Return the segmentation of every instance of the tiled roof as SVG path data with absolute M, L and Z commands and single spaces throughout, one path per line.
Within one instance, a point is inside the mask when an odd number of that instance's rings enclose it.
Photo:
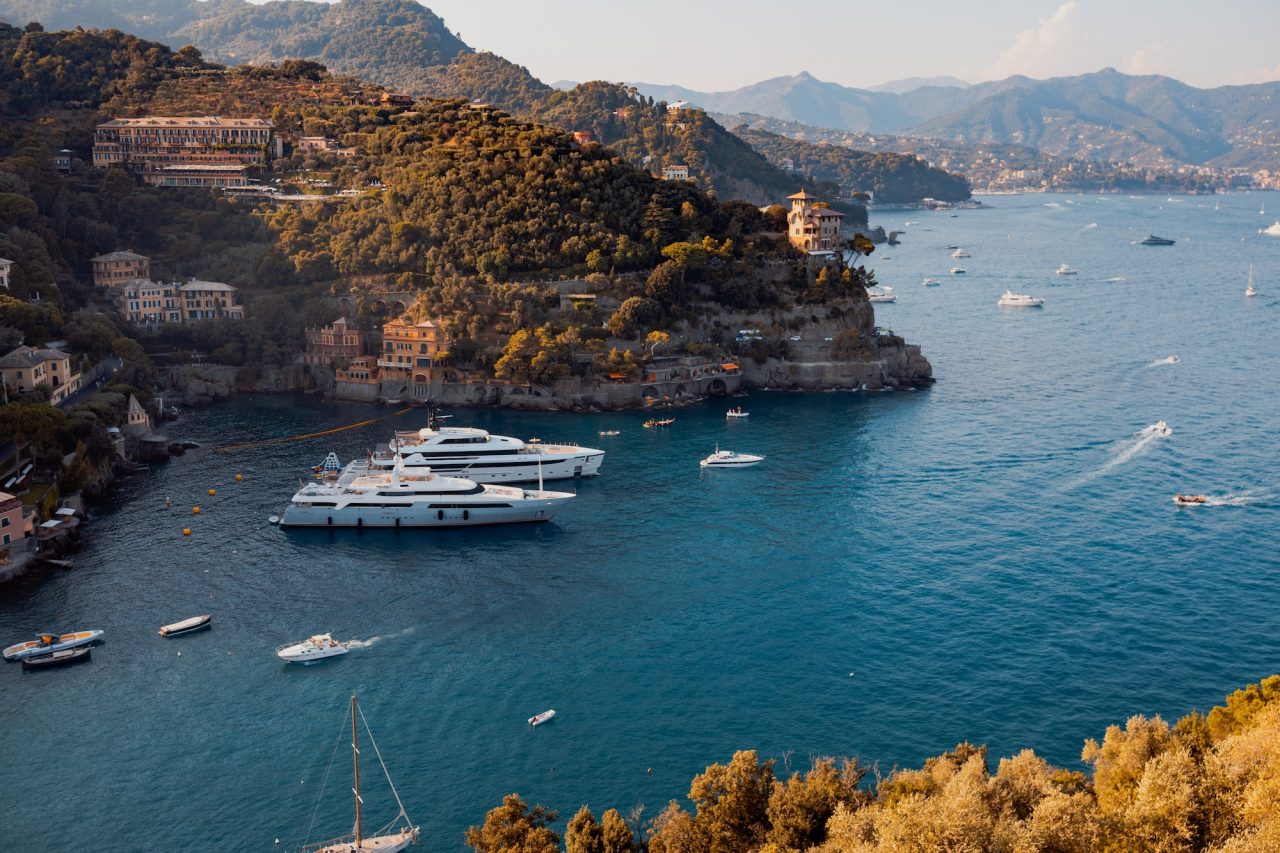
M 128 250 L 122 250 L 109 253 L 94 257 L 91 261 L 100 261 L 105 262 L 131 260 L 148 260 L 148 258 Z
M 239 128 L 270 129 L 274 126 L 270 121 L 258 118 L 227 118 L 215 116 L 191 117 L 173 117 L 150 116 L 139 118 L 116 118 L 99 125 L 98 128 L 127 127 L 183 127 L 206 128 Z
M 56 350 L 46 349 L 39 349 L 27 346 L 20 346 L 0 358 L 0 367 L 7 368 L 31 368 L 52 360 L 60 360 L 68 358 L 67 353 Z

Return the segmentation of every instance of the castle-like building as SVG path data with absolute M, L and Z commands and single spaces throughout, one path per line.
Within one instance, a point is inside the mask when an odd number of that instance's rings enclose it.
M 813 195 L 802 190 L 788 197 L 791 202 L 791 209 L 788 214 L 788 240 L 795 249 L 807 252 L 831 252 L 843 249 L 842 221 L 845 215 L 831 209 Z

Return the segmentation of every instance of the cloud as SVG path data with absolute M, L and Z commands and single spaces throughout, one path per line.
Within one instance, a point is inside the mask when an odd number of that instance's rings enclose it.
M 1136 75 L 1167 74 L 1176 61 L 1172 52 L 1167 45 L 1158 43 L 1143 46 L 1132 53 L 1120 66 L 1120 70 L 1126 73 Z
M 1050 17 L 1039 22 L 1036 28 L 1019 32 L 1012 44 L 999 55 L 993 64 L 981 72 L 983 79 L 994 80 L 1017 74 L 1039 77 L 1047 77 L 1071 72 L 1078 66 L 1084 35 L 1077 23 L 1077 0 L 1070 0 L 1058 7 Z

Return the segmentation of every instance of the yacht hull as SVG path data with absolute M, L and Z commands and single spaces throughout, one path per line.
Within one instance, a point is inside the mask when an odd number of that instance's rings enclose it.
M 281 518 L 280 526 L 319 527 L 398 528 L 459 527 L 518 523 L 548 522 L 573 495 L 553 498 L 510 499 L 497 498 L 472 506 L 453 504 L 437 506 L 427 505 L 398 508 L 365 506 L 319 507 L 290 506 Z

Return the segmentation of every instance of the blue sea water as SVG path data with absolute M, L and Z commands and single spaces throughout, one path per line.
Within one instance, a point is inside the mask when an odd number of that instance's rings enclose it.
M 1053 762 L 1077 768 L 1082 741 L 1135 713 L 1176 716 L 1220 702 L 1226 692 L 1280 670 L 1280 460 L 1280 240 L 1257 235 L 1280 196 L 1254 193 L 1219 197 L 1031 196 L 990 198 L 982 211 L 881 213 L 886 228 L 907 226 L 903 246 L 879 248 L 871 264 L 900 301 L 877 307 L 878 322 L 923 345 L 940 382 L 930 391 L 871 394 L 753 393 L 747 423 L 725 422 L 723 400 L 680 411 L 670 430 L 641 430 L 642 414 L 546 415 L 484 410 L 458 412 L 456 423 L 607 448 L 603 477 L 578 484 L 579 497 L 550 525 L 455 531 L 283 531 L 265 522 L 285 505 L 301 473 L 333 448 L 345 459 L 421 419 L 419 411 L 325 438 L 218 453 L 212 447 L 307 433 L 390 414 L 390 409 L 293 397 L 245 397 L 192 412 L 170 430 L 205 447 L 131 479 L 94 516 L 74 568 L 0 588 L 0 641 L 15 642 L 43 629 L 105 628 L 107 639 L 87 665 L 45 673 L 0 670 L 0 769 L 10 795 L 0 839 L 5 850 L 268 850 L 300 844 L 338 743 L 311 840 L 349 831 L 349 755 L 339 741 L 348 694 L 356 691 L 409 814 L 423 825 L 427 849 L 462 850 L 462 833 L 512 790 L 569 816 L 582 804 L 653 816 L 708 764 L 749 748 L 798 770 L 815 755 L 855 755 L 882 768 L 914 765 L 967 739 L 1004 756 L 1029 746 Z M 285 667 L 272 654 L 277 645 L 322 631 L 364 640 L 350 655 L 314 667 Z M 769 456 L 752 470 L 701 472 L 696 461 L 717 446 Z M 363 752 L 369 822 L 395 812 L 369 749 Z M 214 630 L 166 642 L 155 635 L 158 625 L 208 611 Z M 1044 309 L 997 309 L 1005 288 L 1046 297 Z M 1179 510 L 1170 500 L 1175 491 L 1205 492 L 1219 505 Z M 1178 239 L 1169 249 L 1134 245 L 1149 231 Z M 555 721 L 531 730 L 525 718 L 553 707 Z M 1249 264 L 1261 296 L 1243 298 Z M 965 246 L 973 257 L 955 262 L 945 244 Z M 1174 433 L 1156 437 L 1146 428 L 1163 418 Z

